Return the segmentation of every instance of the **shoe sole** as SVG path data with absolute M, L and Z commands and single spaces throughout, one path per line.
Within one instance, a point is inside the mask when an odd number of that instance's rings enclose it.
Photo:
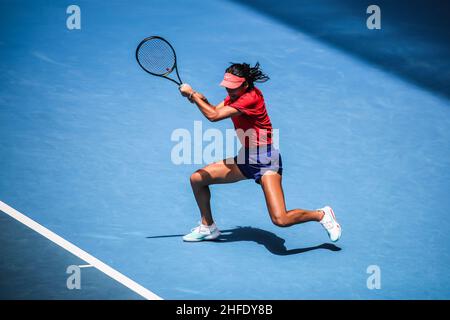
M 183 241 L 188 242 L 196 242 L 207 241 L 211 241 L 217 239 L 221 234 L 219 233 L 218 235 L 214 235 L 213 237 L 213 235 L 207 236 L 203 238 L 199 239 L 184 239 L 183 237 Z
M 329 205 L 328 208 L 329 208 L 333 219 L 336 224 L 336 225 L 339 230 L 339 235 L 337 239 L 335 240 L 333 240 L 329 239 L 333 242 L 337 242 L 340 238 L 342 233 L 342 229 L 340 225 L 337 221 L 336 217 L 333 210 Z

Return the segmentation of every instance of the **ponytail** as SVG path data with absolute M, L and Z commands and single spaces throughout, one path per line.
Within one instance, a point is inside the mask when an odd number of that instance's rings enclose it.
M 264 74 L 260 68 L 259 62 L 257 62 L 253 68 L 248 63 L 232 63 L 231 66 L 226 69 L 225 73 L 230 73 L 237 76 L 245 78 L 247 82 L 250 90 L 254 87 L 254 82 L 265 82 L 270 79 L 266 74 Z

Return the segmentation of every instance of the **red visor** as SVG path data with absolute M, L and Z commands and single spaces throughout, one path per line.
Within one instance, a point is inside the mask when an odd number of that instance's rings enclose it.
M 225 73 L 224 78 L 220 84 L 222 86 L 231 89 L 235 89 L 239 87 L 245 82 L 245 78 L 236 76 L 230 73 Z

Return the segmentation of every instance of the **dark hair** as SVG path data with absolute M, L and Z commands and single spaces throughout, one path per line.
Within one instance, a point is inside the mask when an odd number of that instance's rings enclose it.
M 250 90 L 254 87 L 254 82 L 265 82 L 270 79 L 266 74 L 264 74 L 260 68 L 259 62 L 257 62 L 253 68 L 248 63 L 231 63 L 231 66 L 228 67 L 225 72 L 230 73 L 236 76 L 243 77 L 245 78 L 247 82 Z

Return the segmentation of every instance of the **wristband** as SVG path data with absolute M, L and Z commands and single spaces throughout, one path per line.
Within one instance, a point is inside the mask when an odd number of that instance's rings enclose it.
M 189 96 L 188 99 L 191 100 L 192 100 L 192 96 L 197 92 L 193 91 Z

